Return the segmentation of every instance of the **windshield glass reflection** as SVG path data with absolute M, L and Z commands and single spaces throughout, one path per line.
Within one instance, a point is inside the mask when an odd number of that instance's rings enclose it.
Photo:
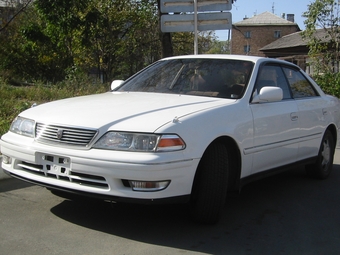
M 186 94 L 191 95 L 215 97 L 235 99 L 242 97 L 248 83 L 254 64 L 248 61 L 215 59 L 181 59 L 177 60 L 170 60 L 160 61 L 127 80 L 122 87 L 119 88 L 118 91 L 152 92 L 161 93 Z

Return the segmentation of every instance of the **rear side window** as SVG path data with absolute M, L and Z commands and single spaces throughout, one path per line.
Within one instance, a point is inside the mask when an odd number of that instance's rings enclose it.
M 286 67 L 283 67 L 283 69 L 288 81 L 294 98 L 298 98 L 313 97 L 318 96 L 317 92 L 315 90 L 305 76 L 298 70 Z

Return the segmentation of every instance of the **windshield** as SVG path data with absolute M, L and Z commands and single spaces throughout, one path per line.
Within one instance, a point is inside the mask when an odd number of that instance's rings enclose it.
M 141 72 L 127 80 L 118 90 L 119 91 L 149 92 L 164 93 L 183 94 L 227 98 L 235 99 L 242 97 L 250 77 L 254 64 L 248 61 L 221 59 L 178 59 L 170 60 L 160 61 L 145 69 Z

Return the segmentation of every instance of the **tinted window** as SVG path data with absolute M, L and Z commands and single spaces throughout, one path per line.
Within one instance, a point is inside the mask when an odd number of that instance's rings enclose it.
M 117 91 L 138 91 L 164 93 L 173 93 L 229 98 L 241 98 L 249 80 L 254 64 L 248 61 L 213 59 L 182 59 L 180 60 L 174 60 L 160 61 L 139 73 L 128 80 Z
M 261 88 L 268 86 L 279 87 L 282 89 L 283 93 L 283 99 L 291 99 L 291 95 L 287 81 L 281 67 L 277 65 L 266 65 L 261 67 L 259 74 L 257 78 L 255 89 L 256 89 L 257 93 L 259 93 Z
M 288 80 L 294 98 L 298 98 L 311 97 L 317 96 L 316 92 L 310 83 L 302 73 L 298 70 L 292 69 L 293 68 L 284 67 L 283 69 Z

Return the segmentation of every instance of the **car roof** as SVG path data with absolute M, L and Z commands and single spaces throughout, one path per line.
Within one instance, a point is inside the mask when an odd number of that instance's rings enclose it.
M 260 59 L 267 59 L 263 57 L 251 56 L 241 55 L 223 54 L 199 54 L 197 55 L 188 55 L 176 56 L 165 58 L 162 60 L 179 59 L 200 59 L 204 58 L 209 59 L 229 59 L 242 60 L 246 60 L 255 62 L 259 60 Z
M 227 54 L 200 54 L 196 55 L 186 55 L 169 57 L 161 59 L 162 60 L 186 59 L 224 59 L 235 60 L 250 61 L 255 63 L 258 62 L 262 62 L 269 61 L 288 65 L 295 66 L 297 66 L 290 62 L 282 60 L 271 58 L 256 56 L 239 55 Z

